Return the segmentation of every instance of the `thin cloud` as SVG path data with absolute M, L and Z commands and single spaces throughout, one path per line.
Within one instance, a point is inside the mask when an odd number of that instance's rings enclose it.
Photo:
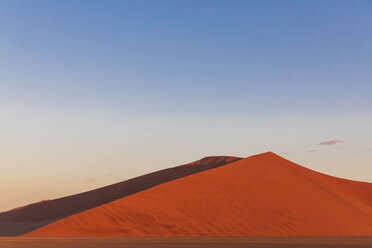
M 89 183 L 92 183 L 97 181 L 97 178 L 91 178 L 87 179 L 88 184 Z
M 328 141 L 324 141 L 319 143 L 318 145 L 328 145 L 330 146 L 335 145 L 339 143 L 343 143 L 345 141 L 343 140 L 330 140 Z
M 313 150 L 309 150 L 308 152 L 317 152 L 317 150 L 315 149 L 311 149 Z

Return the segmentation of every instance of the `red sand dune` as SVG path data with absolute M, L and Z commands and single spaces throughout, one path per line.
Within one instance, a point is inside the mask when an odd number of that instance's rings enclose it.
M 372 236 L 372 184 L 341 179 L 321 174 L 298 165 L 269 152 L 237 161 L 230 164 L 171 181 L 146 190 L 71 216 L 30 232 L 25 236 L 330 236 Z
M 118 183 L 86 192 L 57 199 L 32 204 L 14 209 L 6 212 L 0 213 L 0 236 L 16 236 L 21 235 L 38 228 L 77 213 L 87 210 L 142 191 L 160 184 L 196 173 L 221 166 L 242 159 L 237 157 L 217 156 L 207 157 L 189 164 L 179 166 L 158 171 Z

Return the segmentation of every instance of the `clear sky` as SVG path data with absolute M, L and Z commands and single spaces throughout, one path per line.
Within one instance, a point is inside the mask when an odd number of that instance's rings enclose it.
M 298 1 L 179 1 L 91 1 L 34 1 L 0 0 L 0 211 L 45 199 L 51 199 L 95 188 L 157 170 L 190 162 L 209 155 L 231 155 L 244 157 L 269 150 L 312 169 L 341 177 L 372 182 L 372 1 L 344 1 L 340 0 Z

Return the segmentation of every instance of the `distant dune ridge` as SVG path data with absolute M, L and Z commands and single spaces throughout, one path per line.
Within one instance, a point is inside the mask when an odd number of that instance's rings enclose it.
M 182 171 L 193 169 L 193 174 L 189 171 L 178 177 L 168 177 L 160 183 L 121 197 L 116 194 L 117 199 L 82 210 L 39 227 L 35 227 L 28 232 L 20 233 L 30 237 L 41 236 L 372 236 L 372 184 L 342 179 L 322 174 L 293 163 L 271 152 L 269 152 L 242 159 L 231 157 L 211 157 L 180 167 L 171 168 L 171 174 L 177 169 Z M 0 228 L 3 221 L 23 223 L 35 217 L 11 212 L 0 213 Z M 100 198 L 96 198 L 91 201 L 103 202 Z M 33 215 L 31 211 L 26 213 Z

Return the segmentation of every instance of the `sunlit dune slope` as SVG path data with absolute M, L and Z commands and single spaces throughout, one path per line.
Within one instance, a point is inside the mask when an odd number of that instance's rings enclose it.
M 372 235 L 372 184 L 341 179 L 314 172 L 269 152 L 237 161 L 227 165 L 175 180 L 63 219 L 26 234 L 26 236 L 246 236 L 323 236 L 327 235 L 344 236 L 357 236 Z
M 15 236 L 23 234 L 55 221 L 86 210 L 99 206 L 158 185 L 167 182 L 203 171 L 221 166 L 238 160 L 241 158 L 222 156 L 207 157 L 189 164 L 179 166 L 159 171 L 94 190 L 53 200 L 45 201 L 14 209 L 6 212 L 0 213 L 0 236 Z

